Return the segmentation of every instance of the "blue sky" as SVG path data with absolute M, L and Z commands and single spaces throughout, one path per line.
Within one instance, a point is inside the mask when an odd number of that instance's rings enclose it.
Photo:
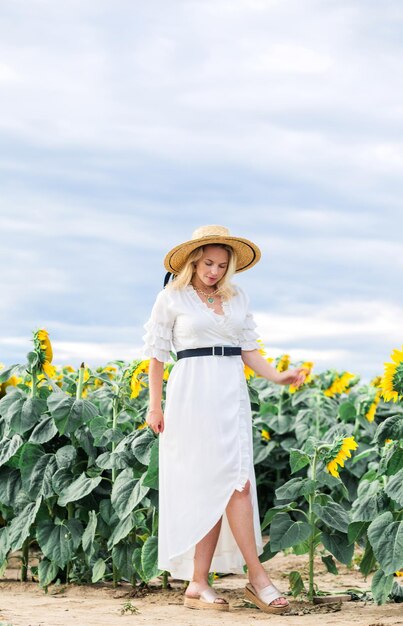
M 234 279 L 248 291 L 259 330 L 270 357 L 288 352 L 294 360 L 314 360 L 318 371 L 330 367 L 357 372 L 366 380 L 381 371 L 393 348 L 402 345 L 403 297 L 402 293 L 403 87 L 399 78 L 403 61 L 403 7 L 399 1 L 375 2 L 256 0 L 89 1 L 3 0 L 0 10 L 0 359 L 5 364 L 24 362 L 34 328 L 46 327 L 52 339 L 56 363 L 100 365 L 113 358 L 134 359 L 141 351 L 143 328 L 165 272 L 161 262 L 168 249 L 189 238 L 199 224 L 224 224 L 236 235 L 252 238 L 262 249 L 262 262 Z

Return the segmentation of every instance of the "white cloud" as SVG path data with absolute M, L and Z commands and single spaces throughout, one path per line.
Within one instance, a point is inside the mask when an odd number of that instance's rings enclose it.
M 309 311 L 305 310 L 303 314 L 282 314 L 259 312 L 255 312 L 255 319 L 261 333 L 271 344 L 276 343 L 288 344 L 296 340 L 304 342 L 310 340 L 327 339 L 329 346 L 343 338 L 345 342 L 362 337 L 367 338 L 368 346 L 375 339 L 384 343 L 386 347 L 403 341 L 402 333 L 403 307 L 393 304 L 388 304 L 383 301 L 347 300 L 327 305 L 315 306 Z

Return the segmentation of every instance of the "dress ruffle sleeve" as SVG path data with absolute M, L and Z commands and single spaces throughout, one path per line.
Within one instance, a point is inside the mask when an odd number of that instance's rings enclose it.
M 172 348 L 172 336 L 174 321 L 174 314 L 165 290 L 161 290 L 158 294 L 156 300 L 152 309 L 150 317 L 143 327 L 146 332 L 142 338 L 144 343 L 142 353 L 143 357 L 148 358 L 155 358 L 162 362 L 166 362 L 170 360 L 170 352 Z
M 257 341 L 259 339 L 259 335 L 256 331 L 257 325 L 254 320 L 253 314 L 249 310 L 249 298 L 243 290 L 241 290 L 242 296 L 243 294 L 246 310 L 246 314 L 243 323 L 242 329 L 239 335 L 239 344 L 243 350 L 248 351 L 258 349 L 262 348 Z

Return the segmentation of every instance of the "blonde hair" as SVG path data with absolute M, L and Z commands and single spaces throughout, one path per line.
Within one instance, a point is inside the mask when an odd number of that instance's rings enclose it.
M 215 286 L 217 289 L 220 288 L 220 294 L 225 301 L 235 295 L 236 291 L 235 287 L 230 282 L 236 270 L 237 262 L 237 258 L 235 250 L 230 245 L 216 243 L 206 245 L 218 246 L 228 251 L 228 263 L 226 271 L 223 277 L 219 280 Z M 199 246 L 189 254 L 182 268 L 175 278 L 175 279 L 168 283 L 165 288 L 180 290 L 186 288 L 190 283 L 195 270 L 195 263 L 203 256 L 204 250 L 204 246 Z

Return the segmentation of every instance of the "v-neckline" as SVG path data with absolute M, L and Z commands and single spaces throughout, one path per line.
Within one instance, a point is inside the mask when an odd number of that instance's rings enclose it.
M 198 301 L 203 309 L 208 311 L 218 318 L 225 319 L 227 315 L 227 311 L 228 301 L 222 299 L 222 305 L 223 313 L 218 313 L 208 306 L 199 296 L 193 286 L 194 285 L 188 284 L 188 289 L 194 298 L 194 299 Z

